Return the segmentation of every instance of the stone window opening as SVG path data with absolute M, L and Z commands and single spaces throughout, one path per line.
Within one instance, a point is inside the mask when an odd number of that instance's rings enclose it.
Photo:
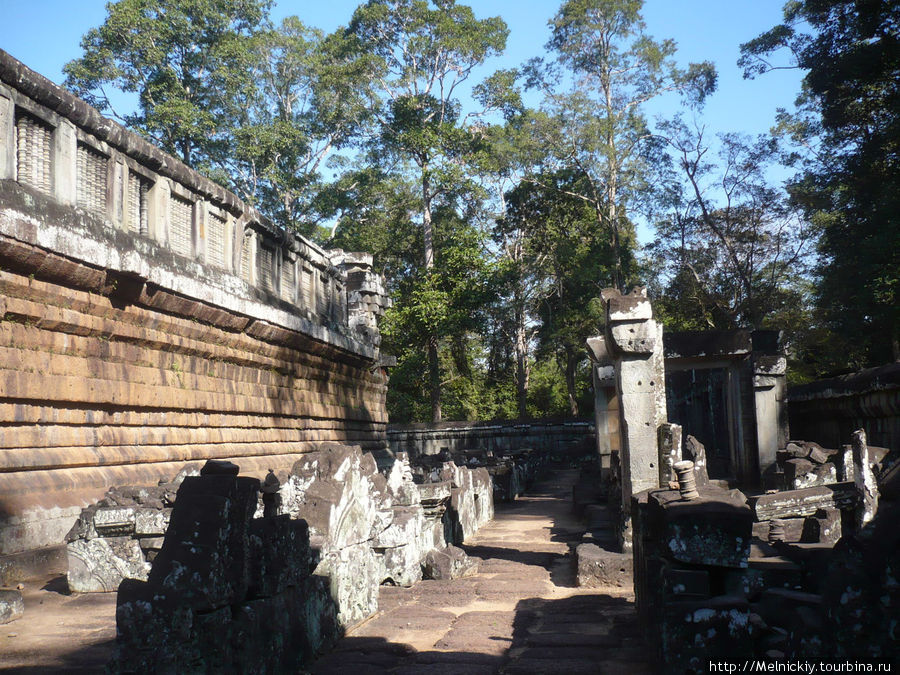
M 79 141 L 76 152 L 76 202 L 78 206 L 93 213 L 106 216 L 107 207 L 107 175 L 108 157 L 85 143 Z
M 129 170 L 127 180 L 127 208 L 128 228 L 131 232 L 145 236 L 149 236 L 149 195 L 153 182 L 136 172 Z
M 226 266 L 226 239 L 227 221 L 226 217 L 211 209 L 208 211 L 207 226 L 207 237 L 206 244 L 207 260 L 208 264 L 224 269 Z
M 185 257 L 192 257 L 193 253 L 193 204 L 188 200 L 173 194 L 170 201 L 170 229 L 169 244 L 174 252 Z
M 33 115 L 20 109 L 16 109 L 16 180 L 20 183 L 49 194 L 52 190 L 52 166 L 51 161 L 53 128 L 47 123 Z
M 276 271 L 275 249 L 267 244 L 261 244 L 258 249 L 257 263 L 258 269 L 258 283 L 261 288 L 267 292 L 272 294 L 276 293 Z

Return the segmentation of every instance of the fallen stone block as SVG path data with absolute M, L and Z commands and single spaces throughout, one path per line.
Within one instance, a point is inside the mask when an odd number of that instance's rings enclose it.
M 22 617 L 25 609 L 24 605 L 24 601 L 20 592 L 16 590 L 0 590 L 0 624 L 6 624 L 16 620 Z
M 127 537 L 116 538 L 99 538 L 88 540 L 77 540 L 67 544 L 68 568 L 68 586 L 71 591 L 84 593 L 93 592 L 108 592 L 115 591 L 124 579 L 147 580 L 151 567 L 145 560 L 138 540 Z
M 841 513 L 837 508 L 831 507 L 819 510 L 812 516 L 805 519 L 801 541 L 805 543 L 825 543 L 836 544 L 842 534 Z
M 138 508 L 134 510 L 134 534 L 140 537 L 151 536 L 159 536 L 164 535 L 170 520 L 172 509 L 170 508 L 157 509 L 151 508 Z
M 748 500 L 754 510 L 757 520 L 761 521 L 782 518 L 806 516 L 814 515 L 820 508 L 835 507 L 839 509 L 852 508 L 857 500 L 855 484 L 851 481 L 836 483 L 826 486 L 818 486 L 802 489 L 785 491 L 753 497 Z
M 246 596 L 249 578 L 248 541 L 249 523 L 257 506 L 260 483 L 258 479 L 215 473 L 185 478 L 179 489 L 163 548 L 154 561 L 150 581 L 164 589 L 183 594 L 183 600 L 199 611 L 205 611 L 243 600 Z
M 114 537 L 130 535 L 134 532 L 135 526 L 135 510 L 131 508 L 101 507 L 96 510 L 93 515 L 93 526 L 98 536 L 107 537 Z
M 697 488 L 702 491 L 704 487 L 709 484 L 707 461 L 705 446 L 693 436 L 688 435 L 684 442 L 683 459 L 694 462 L 694 469 Z
M 475 574 L 477 570 L 477 564 L 467 556 L 463 550 L 455 546 L 449 545 L 445 549 L 428 551 L 423 564 L 423 578 L 437 580 L 449 580 L 461 578 Z
M 594 588 L 610 586 L 622 588 L 631 588 L 633 584 L 633 560 L 631 554 L 606 551 L 593 544 L 584 543 L 577 546 L 575 551 L 576 565 L 576 582 L 579 587 Z

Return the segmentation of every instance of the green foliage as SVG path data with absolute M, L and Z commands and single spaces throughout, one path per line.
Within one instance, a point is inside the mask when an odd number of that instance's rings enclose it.
M 734 134 L 721 135 L 718 161 L 708 159 L 709 149 L 699 129 L 691 129 L 679 119 L 662 124 L 672 152 L 671 162 L 676 166 L 662 179 L 662 202 L 669 207 L 665 217 L 655 223 L 657 238 L 646 250 L 656 261 L 656 281 L 652 289 L 667 328 L 676 330 L 725 329 L 768 326 L 787 304 L 797 299 L 792 287 L 803 280 L 807 272 L 810 228 L 801 211 L 791 204 L 785 191 L 770 186 L 766 170 L 779 159 L 777 146 L 769 136 L 753 140 Z
M 167 151 L 178 156 L 189 166 L 209 170 L 220 161 L 227 145 L 227 130 L 220 121 L 229 117 L 229 110 L 252 86 L 249 64 L 251 39 L 261 27 L 270 4 L 269 0 L 120 0 L 107 4 L 108 16 L 103 26 L 89 30 L 82 40 L 84 56 L 65 65 L 66 86 L 100 110 L 114 114 L 105 90 L 108 85 L 139 96 L 139 111 L 121 118 L 128 125 L 142 132 Z
M 481 152 L 482 136 L 471 122 L 488 111 L 464 114 L 455 92 L 478 65 L 504 49 L 508 30 L 500 17 L 478 20 L 470 7 L 448 0 L 432 2 L 425 0 L 372 0 L 356 9 L 347 32 L 348 38 L 356 41 L 357 53 L 371 55 L 380 101 L 376 114 L 379 129 L 369 144 L 369 160 L 386 172 L 402 172 L 417 183 L 421 199 L 418 211 L 421 224 L 424 273 L 410 275 L 399 288 L 409 302 L 398 306 L 397 320 L 426 346 L 433 421 L 441 421 L 443 371 L 438 351 L 442 336 L 461 325 L 452 303 L 457 280 L 456 260 L 440 260 L 436 253 L 437 210 L 448 223 L 456 217 L 469 218 L 483 196 L 466 172 L 467 164 Z M 509 74 L 499 73 L 476 94 L 486 105 L 509 108 L 515 97 L 492 89 L 510 81 Z M 467 265 L 477 264 L 480 255 L 466 258 Z M 447 246 L 446 255 L 457 249 Z
M 814 341 L 806 346 L 808 362 L 820 373 L 859 368 L 900 358 L 900 138 L 900 46 L 897 35 L 897 8 L 894 2 L 852 2 L 848 0 L 798 0 L 785 6 L 785 22 L 742 46 L 741 64 L 749 77 L 780 67 L 770 60 L 777 51 L 789 50 L 798 67 L 806 71 L 795 114 L 781 113 L 779 130 L 801 148 L 794 157 L 801 171 L 791 187 L 793 201 L 804 208 L 819 231 L 819 256 L 814 323 L 819 328 Z
M 624 290 L 627 283 L 627 247 L 634 234 L 627 216 L 628 209 L 637 207 L 647 190 L 645 179 L 659 149 L 640 109 L 648 101 L 670 91 L 680 91 L 697 104 L 715 87 L 716 75 L 710 63 L 693 64 L 685 71 L 674 63 L 675 43 L 670 40 L 656 41 L 645 34 L 640 0 L 566 0 L 550 23 L 552 32 L 547 47 L 556 52 L 556 62 L 531 61 L 525 71 L 529 85 L 543 88 L 545 99 L 541 114 L 532 117 L 531 125 L 540 159 L 541 173 L 552 173 L 565 168 L 579 176 L 577 196 L 593 207 L 597 228 L 607 230 L 614 257 L 613 285 Z
M 523 255 L 519 266 L 510 270 L 512 284 L 530 283 L 538 287 L 527 310 L 537 319 L 538 358 L 556 358 L 562 365 L 572 414 L 578 414 L 575 373 L 587 357 L 583 347 L 586 337 L 596 333 L 603 319 L 602 305 L 598 300 L 601 289 L 613 283 L 615 260 L 609 238 L 595 228 L 595 215 L 589 204 L 577 197 L 581 176 L 565 171 L 550 175 L 541 175 L 533 182 L 523 182 L 506 196 L 507 214 L 498 224 L 500 234 L 515 229 L 522 233 Z M 635 272 L 631 256 L 625 260 L 629 274 Z

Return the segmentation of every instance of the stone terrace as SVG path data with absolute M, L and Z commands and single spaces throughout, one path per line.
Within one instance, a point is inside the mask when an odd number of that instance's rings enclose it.
M 466 547 L 468 553 L 481 559 L 476 575 L 451 581 L 423 581 L 410 588 L 382 587 L 379 613 L 350 631 L 333 652 L 314 664 L 312 673 L 346 673 L 358 668 L 367 673 L 560 673 L 652 673 L 654 668 L 645 660 L 648 652 L 640 639 L 631 590 L 616 588 L 576 589 L 568 542 L 579 540 L 583 528 L 572 513 L 571 493 L 579 472 L 565 469 L 540 483 L 514 503 L 498 505 L 496 516 Z M 115 595 L 109 594 L 61 595 L 62 584 L 52 582 L 43 588 L 33 584 L 25 588 L 25 601 L 30 608 L 41 607 L 0 631 L 0 670 L 7 672 L 100 672 L 111 655 L 115 632 Z

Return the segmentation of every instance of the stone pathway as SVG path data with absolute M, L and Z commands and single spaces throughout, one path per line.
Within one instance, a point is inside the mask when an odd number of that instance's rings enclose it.
M 411 588 L 382 587 L 379 613 L 349 632 L 333 652 L 320 659 L 311 670 L 316 675 L 354 673 L 430 674 L 531 673 L 654 673 L 640 637 L 631 588 L 575 589 L 574 574 L 568 543 L 579 540 L 584 528 L 571 513 L 571 493 L 578 471 L 558 470 L 514 503 L 497 505 L 495 520 L 485 526 L 465 548 L 470 556 L 481 558 L 476 576 L 452 581 L 424 581 Z

